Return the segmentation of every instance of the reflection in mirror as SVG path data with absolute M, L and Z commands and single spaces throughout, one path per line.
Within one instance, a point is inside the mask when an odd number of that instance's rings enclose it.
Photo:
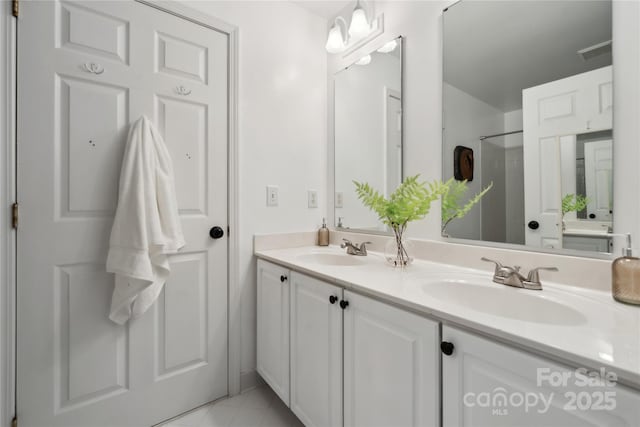
M 387 231 L 385 226 L 378 220 L 377 216 L 358 200 L 353 181 L 366 182 L 387 196 L 402 182 L 402 39 L 398 38 L 373 51 L 345 69 L 337 73 L 334 78 L 335 92 L 334 96 L 335 184 L 335 226 L 373 231 Z
M 525 245 L 536 248 L 610 252 L 613 210 L 612 168 L 613 164 L 612 40 L 611 1 L 566 1 L 506 2 L 461 0 L 444 11 L 443 143 L 443 179 L 459 178 L 457 169 L 464 166 L 474 172 L 468 181 L 470 197 L 492 182 L 493 187 L 466 217 L 454 220 L 447 226 L 447 235 L 456 238 Z M 467 165 L 459 163 L 460 146 L 465 149 Z
M 612 233 L 613 200 L 612 165 L 613 150 L 611 130 L 576 135 L 575 142 L 572 137 L 567 143 L 561 145 L 560 150 L 562 176 L 561 181 L 561 192 L 563 199 L 584 200 L 584 204 L 563 209 L 562 247 L 568 249 L 587 250 L 601 252 L 608 252 L 611 243 L 608 237 L 598 239 L 597 234 Z

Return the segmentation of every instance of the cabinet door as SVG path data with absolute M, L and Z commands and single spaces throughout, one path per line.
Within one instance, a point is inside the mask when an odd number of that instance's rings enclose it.
M 442 355 L 442 384 L 443 426 L 534 426 L 640 426 L 640 393 L 619 385 L 608 387 L 590 387 L 583 384 L 579 373 L 575 370 L 533 355 L 445 325 L 442 332 L 443 341 L 454 343 L 454 351 L 450 356 Z M 565 386 L 561 381 L 562 375 L 567 378 Z
M 438 323 L 369 298 L 345 291 L 343 299 L 349 303 L 344 312 L 344 426 L 439 426 L 439 339 Z
M 340 288 L 292 271 L 291 278 L 291 354 L 291 409 L 307 427 L 337 427 L 342 425 L 342 311 L 338 305 L 343 293 Z
M 258 259 L 257 272 L 257 371 L 283 401 L 289 407 L 289 271 L 281 267 Z

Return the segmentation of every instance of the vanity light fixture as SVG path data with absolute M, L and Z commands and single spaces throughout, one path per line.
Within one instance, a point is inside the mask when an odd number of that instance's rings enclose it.
M 372 62 L 371 61 L 372 59 L 370 54 L 364 56 L 354 63 L 357 65 L 367 65 Z
M 350 41 L 356 42 L 363 39 L 371 34 L 377 27 L 373 24 L 373 28 L 369 21 L 367 12 L 360 2 L 360 0 L 358 0 L 352 14 L 349 26 L 343 17 L 337 16 L 333 24 L 330 29 L 325 47 L 328 53 L 340 53 L 345 51 Z M 340 23 L 345 28 L 343 33 Z
M 368 21 L 367 16 L 365 11 L 360 4 L 360 0 L 358 0 L 352 14 L 351 21 L 349 28 L 349 35 L 355 39 L 359 39 L 363 38 L 369 34 L 371 30 L 370 25 Z
M 346 33 L 347 28 L 347 24 L 345 20 L 339 15 L 334 21 L 334 23 L 329 32 L 328 38 L 325 47 L 328 53 L 338 53 L 342 52 L 346 49 L 347 39 L 343 33 L 340 24 L 341 22 L 344 27 Z
M 377 48 L 377 52 L 384 53 L 388 53 L 393 52 L 396 48 L 398 44 L 396 40 L 395 39 L 388 42 L 378 49 Z

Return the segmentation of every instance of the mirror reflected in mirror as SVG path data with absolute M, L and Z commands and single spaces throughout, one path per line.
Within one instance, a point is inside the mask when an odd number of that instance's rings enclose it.
M 399 186 L 402 180 L 402 38 L 397 38 L 364 56 L 347 68 L 334 75 L 334 86 L 335 196 L 335 227 L 385 232 L 388 228 L 379 221 L 377 215 L 369 209 L 358 199 L 353 181 L 365 182 L 387 196 Z
M 473 210 L 447 224 L 442 234 L 453 238 L 521 245 L 542 249 L 566 249 L 604 253 L 611 252 L 613 223 L 613 163 L 612 34 L 611 1 L 539 1 L 531 2 L 471 1 L 463 0 L 444 10 L 443 139 L 443 179 L 467 180 L 469 198 L 488 186 L 492 187 Z

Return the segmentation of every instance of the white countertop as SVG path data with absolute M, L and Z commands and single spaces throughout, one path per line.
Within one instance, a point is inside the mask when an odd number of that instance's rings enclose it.
M 371 251 L 367 257 L 357 257 L 359 266 L 326 265 L 313 262 L 301 255 L 318 253 L 345 254 L 338 246 L 323 247 L 307 246 L 284 249 L 256 250 L 256 256 L 357 292 L 375 297 L 442 320 L 471 328 L 564 360 L 573 367 L 604 368 L 614 371 L 623 382 L 640 387 L 640 308 L 615 302 L 609 293 L 546 282 L 541 271 L 543 291 L 524 290 L 496 284 L 491 281 L 493 266 L 487 265 L 487 271 L 476 270 L 420 260 L 405 269 L 394 268 L 386 263 L 382 254 Z M 442 298 L 449 286 L 454 294 L 461 292 L 459 287 L 465 285 L 480 289 L 496 286 L 500 289 L 487 289 L 499 297 L 491 304 L 502 304 L 518 317 L 519 304 L 529 315 L 529 320 L 519 320 L 514 317 L 504 317 L 491 314 L 491 309 L 475 308 L 473 297 L 460 294 L 451 298 Z M 543 307 L 555 307 L 559 305 L 569 307 L 566 320 L 562 318 L 562 310 L 546 317 Z M 535 310 L 539 303 L 541 310 Z

